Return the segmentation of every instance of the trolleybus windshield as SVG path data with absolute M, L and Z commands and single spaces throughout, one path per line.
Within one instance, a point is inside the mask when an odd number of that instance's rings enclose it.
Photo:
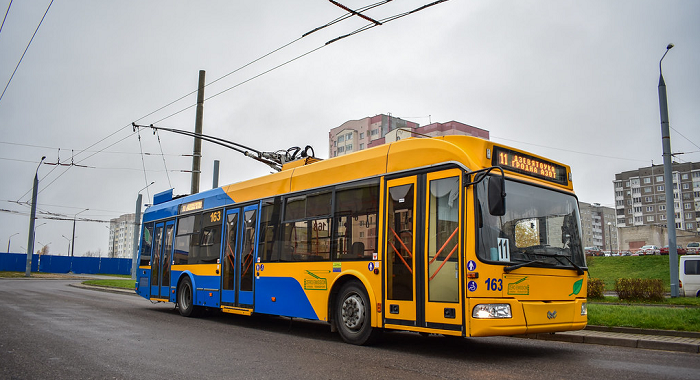
M 578 203 L 574 196 L 514 181 L 506 181 L 506 212 L 504 216 L 489 215 L 487 186 L 491 176 L 477 185 L 477 251 L 480 259 L 489 262 L 499 262 L 505 265 L 504 270 L 508 272 L 523 266 L 553 267 L 575 269 L 582 275 L 582 267 L 586 266 L 585 258 L 579 237 L 580 231 Z

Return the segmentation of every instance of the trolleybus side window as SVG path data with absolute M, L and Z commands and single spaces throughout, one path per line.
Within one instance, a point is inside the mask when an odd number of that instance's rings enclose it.
M 263 262 L 279 261 L 279 243 L 275 237 L 279 234 L 281 201 L 280 197 L 267 199 L 262 201 L 260 227 L 260 235 L 259 240 L 258 255 Z
M 334 230 L 335 253 L 334 258 L 338 260 L 359 259 L 373 259 L 373 254 L 377 252 L 378 238 L 377 234 L 379 199 L 379 185 L 375 183 L 359 187 L 337 190 L 335 199 Z
M 178 219 L 177 226 L 177 230 L 175 240 L 175 249 L 173 257 L 175 264 L 188 264 L 188 259 L 192 234 L 194 227 L 195 215 L 190 216 Z
M 199 241 L 198 257 L 196 262 L 190 262 L 190 264 L 197 263 L 216 263 L 220 253 L 221 241 L 221 234 L 223 215 L 223 210 L 220 209 L 203 213 L 201 235 Z
M 141 247 L 140 266 L 148 266 L 150 265 L 154 226 L 152 222 L 144 225 L 141 243 Z
M 286 200 L 283 229 L 282 261 L 321 261 L 330 259 L 331 204 L 332 192 L 327 192 L 291 197 Z

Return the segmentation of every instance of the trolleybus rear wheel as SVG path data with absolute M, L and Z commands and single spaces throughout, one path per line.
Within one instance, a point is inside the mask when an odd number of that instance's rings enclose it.
M 178 288 L 177 301 L 177 307 L 179 312 L 182 316 L 189 317 L 194 317 L 199 314 L 200 308 L 193 304 L 193 289 L 191 281 L 189 277 L 185 277 L 181 282 Z
M 344 285 L 341 289 L 336 300 L 335 315 L 335 319 L 338 331 L 344 341 L 352 344 L 361 345 L 370 344 L 374 342 L 380 333 L 380 329 L 371 327 L 371 308 L 367 294 L 363 286 L 355 281 L 353 281 Z

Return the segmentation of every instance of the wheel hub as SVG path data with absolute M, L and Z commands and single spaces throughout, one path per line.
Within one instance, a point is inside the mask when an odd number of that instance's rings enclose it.
M 365 317 L 365 308 L 361 298 L 358 295 L 354 294 L 347 297 L 343 303 L 342 308 L 342 317 L 344 325 L 350 329 L 359 329 L 363 325 Z

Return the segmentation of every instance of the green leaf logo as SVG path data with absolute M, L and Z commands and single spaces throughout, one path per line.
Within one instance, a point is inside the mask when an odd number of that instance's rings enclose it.
M 580 279 L 573 284 L 573 292 L 568 296 L 577 295 L 578 295 L 582 288 L 583 283 L 583 279 Z

